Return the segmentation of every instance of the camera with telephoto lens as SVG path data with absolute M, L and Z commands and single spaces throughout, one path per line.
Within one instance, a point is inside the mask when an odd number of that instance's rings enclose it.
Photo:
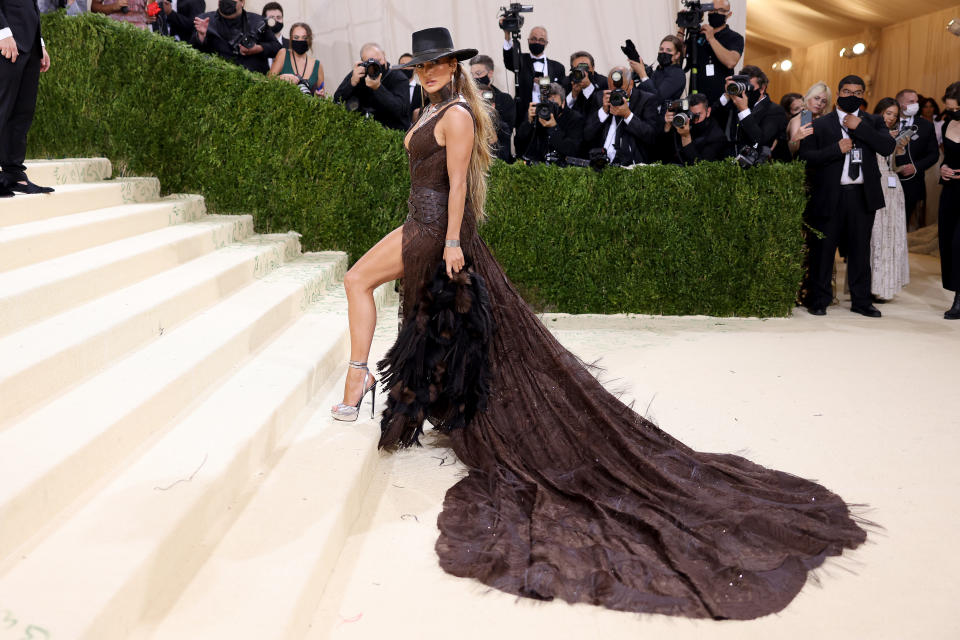
M 705 14 L 716 9 L 714 3 L 702 3 L 698 0 L 684 0 L 685 10 L 678 12 L 676 23 L 680 29 L 684 29 L 694 31 L 699 31 Z
M 740 96 L 744 95 L 753 88 L 750 82 L 750 77 L 746 75 L 734 75 L 725 87 L 725 91 L 728 96 Z
M 495 100 L 495 95 L 493 91 L 488 89 L 481 92 L 483 99 L 492 104 Z
M 359 62 L 360 66 L 364 67 L 366 77 L 373 79 L 378 78 L 383 72 L 383 66 L 375 59 L 372 58 L 365 61 Z
M 690 112 L 690 105 L 688 99 L 681 99 L 683 100 L 667 101 L 664 106 L 665 112 L 671 112 L 675 114 L 671 122 L 675 128 L 684 128 L 691 124 L 695 123 L 700 119 L 700 114 L 694 114 Z
M 571 70 L 571 78 L 574 83 L 578 83 L 582 82 L 585 78 L 589 76 L 589 64 L 585 63 L 581 63 Z
M 501 7 L 501 12 L 498 17 L 502 17 L 503 21 L 500 28 L 513 34 L 518 38 L 522 27 L 524 23 L 524 18 L 519 14 L 533 12 L 533 5 L 523 5 L 519 3 L 512 3 L 507 7 Z
M 625 90 L 621 88 L 616 89 L 612 90 L 609 96 L 609 102 L 611 106 L 617 107 L 622 106 L 626 102 L 627 98 L 627 94 Z
M 235 56 L 241 56 L 240 48 L 251 49 L 258 44 L 259 40 L 267 30 L 269 28 L 276 24 L 276 20 L 271 17 L 260 23 L 258 27 L 251 32 L 245 32 L 237 35 L 229 44 Z
M 297 86 L 301 93 L 308 95 L 312 95 L 313 91 L 309 84 L 308 80 L 302 78 L 297 81 Z
M 772 150 L 769 146 L 760 147 L 756 145 L 743 147 L 735 160 L 742 169 L 745 169 L 764 164 L 770 160 Z

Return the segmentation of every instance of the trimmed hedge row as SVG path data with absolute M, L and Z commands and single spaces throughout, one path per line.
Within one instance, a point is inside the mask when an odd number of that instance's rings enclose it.
M 53 69 L 42 76 L 38 110 L 29 141 L 30 157 L 107 155 L 121 173 L 158 176 L 165 191 L 203 193 L 212 212 L 253 214 L 258 232 L 299 231 L 306 250 L 335 249 L 347 251 L 353 261 L 405 218 L 409 180 L 401 136 L 325 100 L 306 98 L 293 85 L 255 75 L 187 46 L 93 14 L 71 19 L 57 12 L 43 17 L 43 31 L 53 58 Z M 492 171 L 484 236 L 509 276 L 537 308 L 567 312 L 782 316 L 790 313 L 802 275 L 802 212 L 805 201 L 802 165 L 771 165 L 743 172 L 732 163 L 704 163 L 691 168 L 659 166 L 602 171 L 497 164 Z

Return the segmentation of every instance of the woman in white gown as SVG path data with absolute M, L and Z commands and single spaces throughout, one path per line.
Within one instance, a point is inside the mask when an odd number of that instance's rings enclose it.
M 884 187 L 886 207 L 876 212 L 871 241 L 871 292 L 876 302 L 887 302 L 909 282 L 909 261 L 905 217 L 905 205 L 904 194 L 899 180 L 890 166 L 891 157 L 883 157 L 878 154 L 878 162 L 881 172 L 881 183 Z M 878 102 L 874 112 L 883 118 L 892 136 L 896 136 L 900 117 L 899 104 L 893 98 L 884 98 Z

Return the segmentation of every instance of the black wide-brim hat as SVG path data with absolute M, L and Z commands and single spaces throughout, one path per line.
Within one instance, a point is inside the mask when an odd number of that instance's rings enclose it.
M 419 64 L 448 57 L 454 57 L 459 61 L 468 60 L 477 55 L 478 49 L 455 49 L 448 29 L 441 27 L 420 30 L 412 33 L 412 52 L 413 58 L 405 64 L 399 66 L 399 68 L 409 68 Z

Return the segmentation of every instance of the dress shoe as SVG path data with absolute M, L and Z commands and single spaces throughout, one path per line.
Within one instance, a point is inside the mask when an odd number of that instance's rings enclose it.
M 953 303 L 950 309 L 944 313 L 944 318 L 950 320 L 956 320 L 960 319 L 960 291 L 955 296 Z
M 50 193 L 54 191 L 54 189 L 50 187 L 39 186 L 26 179 L 21 180 L 23 181 L 15 182 L 9 185 L 10 190 L 26 194 L 33 194 Z
M 869 317 L 874 318 L 878 318 L 882 316 L 881 312 L 877 309 L 871 304 L 863 306 L 852 306 L 850 311 Z
M 878 296 L 874 295 L 872 295 L 872 300 L 874 304 L 884 304 L 890 302 L 890 300 L 882 298 Z
M 826 309 L 822 307 L 808 307 L 807 309 L 810 314 L 816 316 L 826 316 Z
M 14 192 L 8 188 L 4 186 L 0 185 L 0 198 L 10 197 L 14 197 Z

